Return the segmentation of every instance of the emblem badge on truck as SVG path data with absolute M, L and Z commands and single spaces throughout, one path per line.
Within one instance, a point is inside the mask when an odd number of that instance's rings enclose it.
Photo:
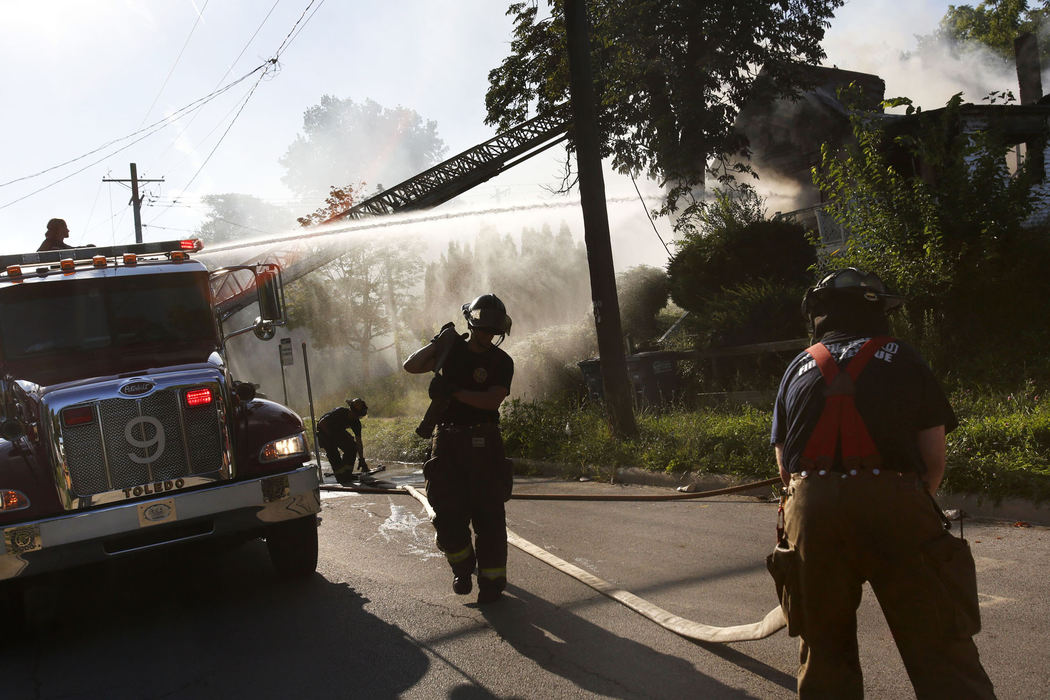
M 145 381 L 134 381 L 120 387 L 118 391 L 127 396 L 139 396 L 150 392 L 155 386 L 153 383 Z

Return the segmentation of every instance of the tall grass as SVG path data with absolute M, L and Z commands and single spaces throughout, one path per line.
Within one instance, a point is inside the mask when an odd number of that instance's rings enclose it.
M 702 409 L 677 409 L 660 412 L 642 412 L 638 415 L 639 437 L 631 440 L 616 440 L 611 434 L 600 404 L 552 400 L 530 402 L 513 399 L 504 405 L 501 421 L 508 457 L 564 464 L 581 475 L 606 476 L 617 468 L 634 467 L 656 472 L 722 474 L 761 480 L 778 474 L 770 442 L 771 407 L 721 405 Z M 1010 497 L 1043 501 L 1050 500 L 1050 399 L 1031 381 L 1015 393 L 984 389 L 959 389 L 951 397 L 961 424 L 948 437 L 948 466 L 943 487 L 948 492 L 974 493 L 995 500 Z M 368 458 L 418 462 L 425 458 L 430 443 L 413 434 L 419 417 L 391 418 L 366 418 L 364 436 Z

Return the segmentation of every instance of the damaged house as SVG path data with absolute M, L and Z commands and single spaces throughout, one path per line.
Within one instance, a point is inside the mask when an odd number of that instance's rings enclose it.
M 837 148 L 852 142 L 850 108 L 839 99 L 840 90 L 852 85 L 856 106 L 882 121 L 887 138 L 887 157 L 898 172 L 917 175 L 928 181 L 939 177 L 934 166 L 893 145 L 896 137 L 918 136 L 925 125 L 944 116 L 945 107 L 906 115 L 884 113 L 885 83 L 876 75 L 823 67 L 804 66 L 811 88 L 795 99 L 782 99 L 746 106 L 738 115 L 737 126 L 749 139 L 754 165 L 762 180 L 794 196 L 776 217 L 789 219 L 817 232 L 826 247 L 841 244 L 846 234 L 834 219 L 825 213 L 822 193 L 812 182 L 811 169 L 820 163 L 822 144 Z M 1012 173 L 1026 160 L 1036 173 L 1037 205 L 1027 223 L 1034 226 L 1050 222 L 1050 96 L 1043 98 L 1037 48 L 1034 36 L 1024 35 L 1016 42 L 1019 104 L 963 104 L 958 108 L 955 128 L 966 134 L 993 131 L 1003 144 L 1010 147 L 1007 165 Z

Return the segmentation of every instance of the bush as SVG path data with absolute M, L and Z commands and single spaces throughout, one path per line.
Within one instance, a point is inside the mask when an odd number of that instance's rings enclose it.
M 1032 158 L 1014 175 L 1007 170 L 1007 152 L 1012 140 L 1004 136 L 1004 126 L 992 118 L 985 131 L 968 131 L 960 94 L 954 96 L 943 110 L 921 114 L 909 107 L 911 131 L 899 128 L 891 135 L 883 130 L 884 121 L 856 114 L 853 125 L 856 145 L 846 158 L 826 147 L 813 177 L 828 199 L 830 211 L 851 236 L 844 247 L 821 263 L 829 269 L 853 265 L 874 272 L 908 299 L 898 324 L 941 373 L 954 372 L 975 380 L 1015 384 L 1024 379 L 1032 348 L 1046 346 L 1050 332 L 1043 320 L 1050 312 L 1050 297 L 1047 293 L 1046 271 L 1050 265 L 1050 245 L 1045 231 L 1026 229 L 1026 220 L 1044 194 L 1032 185 L 1041 173 L 1030 167 Z
M 553 402 L 526 403 L 514 400 L 505 406 L 502 421 L 508 456 L 561 463 L 575 467 L 580 474 L 603 475 L 616 468 L 635 467 L 666 473 L 692 472 L 726 474 L 748 479 L 766 479 L 778 474 L 769 440 L 771 431 L 771 406 L 722 406 L 700 411 L 680 410 L 638 416 L 639 437 L 630 441 L 613 439 L 599 404 L 575 405 Z M 1003 498 L 1023 498 L 1041 502 L 1050 499 L 1050 400 L 1035 382 L 1028 382 L 1017 392 L 1001 394 L 988 390 L 955 392 L 952 397 L 961 425 L 948 436 L 947 468 L 943 488 L 946 492 L 973 493 L 998 501 Z

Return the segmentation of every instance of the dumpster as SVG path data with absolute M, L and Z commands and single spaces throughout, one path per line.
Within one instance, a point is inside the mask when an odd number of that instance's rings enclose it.
M 636 406 L 658 406 L 671 402 L 677 394 L 680 386 L 677 365 L 682 353 L 673 351 L 652 351 L 634 354 L 626 358 L 627 369 Z M 592 358 L 578 363 L 591 399 L 600 400 L 603 395 L 600 358 Z

